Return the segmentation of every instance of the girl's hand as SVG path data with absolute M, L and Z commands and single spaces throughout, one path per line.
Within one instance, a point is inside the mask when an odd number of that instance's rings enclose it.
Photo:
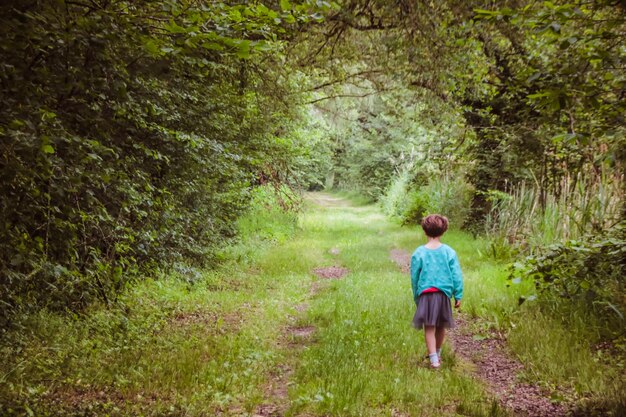
M 456 308 L 460 308 L 461 304 L 461 300 L 455 300 L 455 304 L 454 307 Z

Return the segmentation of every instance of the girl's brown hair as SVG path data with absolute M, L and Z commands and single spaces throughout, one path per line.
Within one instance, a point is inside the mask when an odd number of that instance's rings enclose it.
M 426 235 L 433 238 L 442 236 L 446 232 L 448 228 L 448 219 L 444 216 L 437 214 L 432 214 L 423 218 L 421 225 Z

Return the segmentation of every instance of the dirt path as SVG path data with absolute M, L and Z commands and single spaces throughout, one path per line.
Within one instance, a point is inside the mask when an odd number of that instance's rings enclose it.
M 351 205 L 349 201 L 345 199 L 322 193 L 306 193 L 305 196 L 306 199 L 321 207 L 350 207 Z
M 287 319 L 291 324 L 285 326 L 281 331 L 278 344 L 283 352 L 283 360 L 270 374 L 263 391 L 264 401 L 258 406 L 253 414 L 253 417 L 283 417 L 287 412 L 290 406 L 288 393 L 292 377 L 297 364 L 297 355 L 311 338 L 315 332 L 316 328 L 312 326 L 299 326 L 295 324 L 297 317 L 291 316 Z M 305 303 L 296 307 L 297 312 L 304 313 L 308 307 Z
M 458 315 L 457 319 L 458 327 L 450 332 L 450 339 L 457 361 L 456 372 L 470 372 L 484 385 L 501 406 L 515 415 L 533 417 L 561 416 L 567 412 L 566 408 L 552 403 L 538 387 L 520 382 L 517 377 L 525 368 L 507 351 L 506 342 L 501 334 L 491 333 L 487 338 L 473 334 L 463 315 Z M 315 341 L 316 327 L 308 324 L 303 320 L 314 297 L 323 296 L 324 290 L 332 280 L 341 279 L 350 272 L 339 260 L 341 249 L 332 246 L 325 254 L 333 260 L 332 265 L 313 268 L 310 272 L 318 278 L 310 287 L 306 298 L 294 307 L 295 313 L 287 317 L 287 321 L 281 330 L 277 342 L 283 355 L 278 366 L 272 371 L 264 388 L 264 400 L 255 410 L 252 415 L 256 417 L 282 417 L 289 413 L 290 406 L 289 389 L 294 383 L 294 374 L 298 367 L 302 350 Z M 331 207 L 343 208 L 351 206 L 348 201 L 325 194 L 314 194 L 308 197 L 315 204 L 324 208 Z M 410 253 L 401 249 L 392 249 L 389 253 L 389 257 L 401 271 L 408 274 L 410 267 Z
M 567 410 L 565 406 L 552 403 L 538 387 L 520 382 L 517 375 L 524 369 L 523 365 L 511 355 L 506 346 L 506 341 L 501 334 L 491 333 L 487 338 L 479 337 L 471 332 L 464 316 L 460 313 L 456 318 L 457 327 L 449 332 L 449 338 L 452 343 L 455 356 L 467 364 L 464 368 L 471 369 L 481 379 L 501 405 L 516 415 L 532 417 L 548 417 L 565 415 Z M 401 249 L 391 249 L 389 258 L 405 273 L 409 273 L 411 254 Z
M 335 279 L 341 279 L 349 273 L 349 269 L 339 266 L 313 268 L 311 272 L 318 278 L 309 288 L 308 295 L 304 301 L 294 307 L 298 316 L 290 315 L 287 319 L 288 323 L 281 330 L 277 343 L 281 348 L 284 356 L 281 364 L 271 372 L 264 390 L 264 401 L 255 410 L 252 417 L 282 417 L 287 414 L 290 404 L 288 393 L 292 378 L 298 363 L 298 357 L 301 351 L 311 343 L 317 330 L 315 326 L 298 324 L 298 319 L 304 317 L 309 307 L 309 301 L 320 293 L 325 287 L 324 280 Z M 340 252 L 334 247 L 329 253 L 334 256 Z
M 297 325 L 298 317 L 291 315 L 287 319 L 287 323 L 280 331 L 280 335 L 277 343 L 283 355 L 281 363 L 270 373 L 266 384 L 263 390 L 264 401 L 256 407 L 252 417 L 282 417 L 286 415 L 290 406 L 289 395 L 289 389 L 293 375 L 297 366 L 299 352 L 311 341 L 316 329 L 313 325 Z M 299 316 L 303 316 L 308 309 L 309 305 L 306 301 L 294 307 Z M 316 293 L 309 291 L 309 298 Z

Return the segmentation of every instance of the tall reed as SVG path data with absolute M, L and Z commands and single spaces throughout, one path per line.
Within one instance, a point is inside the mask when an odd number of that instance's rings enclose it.
M 624 175 L 590 174 L 580 173 L 574 177 L 564 176 L 558 187 L 559 193 L 544 191 L 537 183 L 531 184 L 523 182 L 508 192 L 491 191 L 488 196 L 493 205 L 485 223 L 486 232 L 491 237 L 496 245 L 511 245 L 519 249 L 530 249 L 552 243 L 578 239 L 590 232 L 600 233 L 611 228 L 618 223 L 624 202 Z

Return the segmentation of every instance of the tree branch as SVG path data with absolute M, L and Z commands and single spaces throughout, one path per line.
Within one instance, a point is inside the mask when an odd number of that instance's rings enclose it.
M 365 71 L 361 71 L 356 73 L 350 74 L 342 78 L 329 81 L 313 87 L 311 89 L 305 90 L 299 93 L 305 92 L 309 92 L 316 91 L 329 86 L 347 81 L 347 80 L 364 75 L 371 74 L 379 74 L 384 72 L 381 70 L 367 70 Z
M 388 90 L 383 90 L 371 92 L 363 94 L 341 94 L 323 97 L 304 103 L 305 104 L 312 104 L 320 102 L 326 100 L 338 98 L 362 98 L 378 94 L 383 92 L 390 91 L 392 90 L 390 89 L 386 89 Z

